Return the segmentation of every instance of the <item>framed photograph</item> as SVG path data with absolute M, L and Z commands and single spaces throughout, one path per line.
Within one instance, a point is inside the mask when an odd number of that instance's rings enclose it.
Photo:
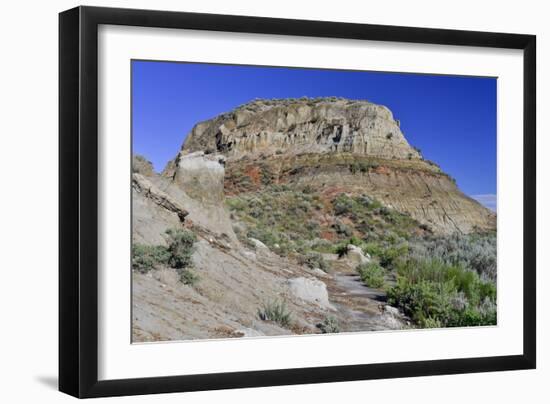
M 525 35 L 157 11 L 80 7 L 60 13 L 60 255 L 59 390 L 79 398 L 480 372 L 536 368 L 535 211 L 535 36 Z

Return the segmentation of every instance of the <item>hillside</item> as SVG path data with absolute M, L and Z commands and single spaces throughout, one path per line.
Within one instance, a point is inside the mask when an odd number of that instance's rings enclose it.
M 496 323 L 496 215 L 462 193 L 452 178 L 408 143 L 388 108 L 367 102 L 334 98 L 306 99 L 257 100 L 195 126 L 174 159 L 157 175 L 145 157 L 134 156 L 132 179 L 133 227 L 133 342 L 148 341 L 381 330 L 420 327 L 487 325 Z
M 419 151 L 408 143 L 389 109 L 369 102 L 332 98 L 304 99 L 258 100 L 239 107 L 233 111 L 196 125 L 190 133 L 181 150 L 182 154 L 201 150 L 225 155 L 226 159 L 226 193 L 236 194 L 260 189 L 273 184 L 284 184 L 294 187 L 311 187 L 320 191 L 333 193 L 337 190 L 357 195 L 367 193 L 384 204 L 410 216 L 439 233 L 465 233 L 494 230 L 496 226 L 496 215 L 461 192 L 451 177 L 443 172 L 435 163 L 423 159 Z M 165 168 L 164 175 L 171 176 L 175 159 Z
M 134 158 L 134 171 L 132 175 L 133 199 L 133 341 L 138 342 L 203 338 L 229 338 L 272 335 L 320 333 L 323 322 L 332 320 L 341 330 L 377 330 L 402 328 L 406 321 L 398 314 L 385 311 L 378 301 L 370 299 L 367 291 L 349 297 L 340 280 L 314 266 L 304 265 L 294 257 L 275 253 L 261 242 L 251 237 L 240 241 L 233 229 L 238 228 L 225 204 L 223 189 L 224 168 L 222 156 L 208 155 L 198 152 L 181 157 L 173 177 L 167 178 L 153 173 L 149 164 L 142 158 Z M 195 239 L 192 254 L 192 269 L 177 270 L 161 258 L 171 242 L 166 230 L 188 231 Z M 339 260 L 336 254 L 325 254 L 326 260 L 334 262 L 345 273 L 355 279 L 354 262 L 346 258 Z M 290 316 L 288 321 L 262 321 L 258 312 L 274 307 Z

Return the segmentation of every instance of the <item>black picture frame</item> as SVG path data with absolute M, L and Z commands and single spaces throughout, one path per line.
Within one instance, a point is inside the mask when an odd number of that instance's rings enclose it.
M 526 35 L 313 21 L 175 12 L 88 7 L 76 7 L 59 15 L 59 314 L 59 390 L 80 398 L 299 384 L 510 370 L 536 368 L 536 77 L 536 36 Z M 523 355 L 490 357 L 289 369 L 98 381 L 98 375 L 98 121 L 98 28 L 100 24 L 250 33 L 448 45 L 519 49 L 523 51 L 524 68 L 523 111 L 524 170 L 523 289 Z

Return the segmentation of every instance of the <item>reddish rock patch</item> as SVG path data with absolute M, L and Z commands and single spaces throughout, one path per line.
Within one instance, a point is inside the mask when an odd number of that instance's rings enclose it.
M 255 185 L 260 185 L 261 181 L 261 171 L 259 166 L 254 165 L 250 165 L 245 168 L 245 175 L 247 175 L 252 181 Z

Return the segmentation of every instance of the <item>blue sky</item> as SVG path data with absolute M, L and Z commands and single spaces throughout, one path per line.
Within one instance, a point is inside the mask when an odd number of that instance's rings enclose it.
M 202 64 L 165 62 L 132 61 L 133 153 L 145 155 L 159 172 L 167 162 L 175 156 L 189 131 L 196 123 L 210 118 L 256 98 L 271 98 L 335 96 L 353 99 L 364 99 L 387 106 L 401 122 L 401 129 L 409 142 L 422 150 L 424 157 L 439 164 L 443 170 L 455 178 L 462 191 L 470 195 L 479 195 L 484 202 L 496 194 L 496 78 L 489 78 L 348 71 Z

